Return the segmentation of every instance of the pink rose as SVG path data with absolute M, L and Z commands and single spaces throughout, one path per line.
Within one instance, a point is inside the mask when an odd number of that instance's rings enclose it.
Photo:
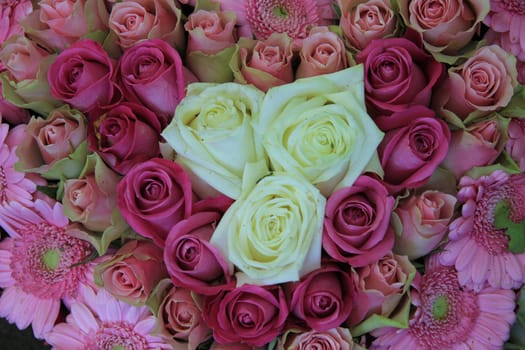
M 496 45 L 480 47 L 467 61 L 460 65 L 449 69 L 448 76 L 440 85 L 433 97 L 433 108 L 439 116 L 457 124 L 457 118 L 469 122 L 503 108 L 508 104 L 514 93 L 514 89 L 517 84 L 517 74 L 515 58 Z
M 392 252 L 388 252 L 385 256 L 374 262 L 369 265 L 356 269 L 352 272 L 357 290 L 354 299 L 354 308 L 349 319 L 349 324 L 353 326 L 358 324 L 374 314 L 389 318 L 399 305 L 404 297 L 408 297 L 409 286 L 416 273 L 416 269 L 407 257 L 393 254 Z
M 165 128 L 173 116 L 176 107 L 185 95 L 186 82 L 186 74 L 191 74 L 182 64 L 181 58 L 176 50 L 163 40 L 157 39 L 150 39 L 139 43 L 128 49 L 119 60 L 118 72 L 119 81 L 122 87 L 125 98 L 130 101 L 139 103 L 144 105 L 156 113 L 161 119 L 161 126 Z
M 352 304 L 354 296 L 352 279 L 349 273 L 343 270 L 334 264 L 328 264 L 308 274 L 299 282 L 290 284 L 288 291 L 291 295 L 290 308 L 291 312 L 299 319 L 305 322 L 307 326 L 316 331 L 322 332 L 339 326 L 348 319 L 352 308 Z
M 95 269 L 95 280 L 100 280 L 107 291 L 117 298 L 133 305 L 144 305 L 157 283 L 167 276 L 166 270 L 162 260 L 162 250 L 151 242 L 144 241 L 132 240 L 127 243 L 118 250 L 113 256 L 111 260 L 99 264 Z
M 188 350 L 196 350 L 200 344 L 211 337 L 211 331 L 204 321 L 201 309 L 196 303 L 191 291 L 188 289 L 176 287 L 171 285 L 162 300 L 158 309 L 157 318 L 162 325 L 162 330 L 172 339 L 180 346 L 182 341 L 188 342 Z
M 11 36 L 15 34 L 22 34 L 23 30 L 20 25 L 20 21 L 26 16 L 30 14 L 33 10 L 32 2 L 29 0 L 16 0 L 12 1 L 2 1 L 0 4 L 0 46 Z
M 226 48 L 233 46 L 236 41 L 234 34 L 234 29 L 236 21 L 235 13 L 229 12 L 218 12 L 202 10 L 198 10 L 188 16 L 188 19 L 184 26 L 185 29 L 188 33 L 187 53 L 198 51 L 208 54 L 215 54 Z
M 482 0 L 453 0 L 449 1 L 443 0 L 434 1 L 424 0 L 403 0 L 399 2 L 400 9 L 400 13 L 408 27 L 419 33 L 425 44 L 426 49 L 432 52 L 442 52 L 446 54 L 453 55 L 469 43 L 476 32 L 479 28 L 481 22 L 489 12 L 490 6 L 489 2 Z
M 117 37 L 117 42 L 122 48 L 126 49 L 143 40 L 156 38 L 161 39 L 173 47 L 180 49 L 184 48 L 184 33 L 182 25 L 182 14 L 177 2 L 164 0 L 125 0 L 114 4 L 111 9 L 108 22 L 111 30 Z
M 363 50 L 357 56 L 357 63 L 364 63 L 365 71 L 365 95 L 368 111 L 373 118 L 383 115 L 389 115 L 395 112 L 402 111 L 412 105 L 421 105 L 428 106 L 430 102 L 433 88 L 443 72 L 444 66 L 422 49 L 406 38 L 375 39 Z
M 357 50 L 361 50 L 367 47 L 370 42 L 375 39 L 380 39 L 392 34 L 396 31 L 397 19 L 391 5 L 390 0 L 373 0 L 367 1 L 353 0 L 347 1 L 339 0 L 338 3 L 341 10 L 341 16 L 339 24 L 347 44 Z
M 89 230 L 101 232 L 112 225 L 112 218 L 113 210 L 116 206 L 117 198 L 116 187 L 121 178 L 115 173 L 109 169 L 99 157 L 90 155 L 79 178 L 66 180 L 64 183 L 64 192 L 62 201 L 64 213 L 73 221 L 82 223 Z
M 160 122 L 156 114 L 141 105 L 128 102 L 122 102 L 97 118 L 91 118 L 89 121 L 88 138 L 90 149 L 97 152 L 110 168 L 122 175 L 126 173 L 136 164 L 160 155 L 160 148 L 159 144 L 161 127 Z
M 214 339 L 219 343 L 234 343 L 241 342 L 253 346 L 264 346 L 280 334 L 285 324 L 289 311 L 283 291 L 279 286 L 266 287 L 244 284 L 239 287 L 229 291 L 224 291 L 214 296 L 205 297 L 203 304 L 203 315 L 206 322 L 213 330 Z
M 331 194 L 327 201 L 325 213 L 323 236 L 323 249 L 335 260 L 347 263 L 353 266 L 364 266 L 380 258 L 393 248 L 394 240 L 394 231 L 389 227 L 390 215 L 394 205 L 394 198 L 388 195 L 387 191 L 382 182 L 369 176 L 361 175 L 351 187 L 342 188 Z
M 347 328 L 338 327 L 321 332 L 313 330 L 307 331 L 289 331 L 279 338 L 275 350 L 304 350 L 308 349 L 339 350 L 357 350 L 363 348 L 356 346 L 350 332 Z
M 265 40 L 253 40 L 245 38 L 240 38 L 238 43 L 240 47 L 240 70 L 235 77 L 236 82 L 252 84 L 261 90 L 265 92 L 272 87 L 282 85 L 293 81 L 293 70 L 292 63 L 293 55 L 291 38 L 284 34 L 275 33 Z
M 36 79 L 39 69 L 41 60 L 50 54 L 40 48 L 32 41 L 21 35 L 13 35 L 9 40 L 4 43 L 1 51 L 0 52 L 0 59 L 9 73 L 12 80 L 19 82 L 25 80 L 31 80 Z
M 501 153 L 503 149 L 504 145 L 500 127 L 497 118 L 485 121 L 479 122 L 465 129 L 458 129 L 451 132 L 451 138 L 447 155 L 442 164 L 446 168 L 452 172 L 458 179 L 468 171 L 474 167 L 486 166 L 492 164 Z
M 19 158 L 19 170 L 44 174 L 48 173 L 56 163 L 65 159 L 71 160 L 68 167 L 62 167 L 52 174 L 47 174 L 48 178 L 60 179 L 61 175 L 67 178 L 77 177 L 84 165 L 87 152 L 86 147 L 80 147 L 86 141 L 87 133 L 84 117 L 80 112 L 73 110 L 66 106 L 55 110 L 45 119 L 38 117 L 32 117 L 25 129 L 26 136 L 17 147 L 16 153 Z
M 343 69 L 348 66 L 345 47 L 343 41 L 334 33 L 329 31 L 327 27 L 316 27 L 311 30 L 308 35 L 303 41 L 301 49 L 299 53 L 300 62 L 296 72 L 296 78 L 309 77 L 324 74 L 332 73 Z
M 160 158 L 156 158 L 140 162 L 128 171 L 117 187 L 118 195 L 118 206 L 127 223 L 138 233 L 143 236 L 152 239 L 158 245 L 162 247 L 170 229 L 178 222 L 189 217 L 191 213 L 192 201 L 192 192 L 190 179 L 181 166 L 172 161 Z
M 396 254 L 406 255 L 411 259 L 416 259 L 428 254 L 437 247 L 444 237 L 448 230 L 448 226 L 454 215 L 454 209 L 457 199 L 452 195 L 436 191 L 428 190 L 420 194 L 411 196 L 400 201 L 394 212 L 398 220 L 394 221 L 397 234 L 394 250 Z
M 508 128 L 508 139 L 505 145 L 505 149 L 512 159 L 516 161 L 521 170 L 525 172 L 525 119 L 513 118 L 510 122 Z
M 60 53 L 50 67 L 47 75 L 51 91 L 51 95 L 55 98 L 67 103 L 85 113 L 97 107 L 103 106 L 111 103 L 116 89 L 115 85 L 112 81 L 115 62 L 108 55 L 100 44 L 92 40 L 82 40 L 75 43 L 69 48 Z
M 200 294 L 213 295 L 222 290 L 232 289 L 236 284 L 231 275 L 233 271 L 229 271 L 229 266 L 216 247 L 208 242 L 223 214 L 232 202 L 229 198 L 222 196 L 216 198 L 198 202 L 193 208 L 194 212 L 190 217 L 175 224 L 168 234 L 164 249 L 164 260 L 171 278 L 175 285 L 188 288 Z
M 415 118 L 407 112 L 405 124 L 401 117 L 398 122 L 402 126 L 389 130 L 386 134 L 378 148 L 380 161 L 385 173 L 384 181 L 390 193 L 397 193 L 406 188 L 417 188 L 423 185 L 430 177 L 447 154 L 451 136 L 449 128 L 445 122 L 438 118 L 425 116 Z

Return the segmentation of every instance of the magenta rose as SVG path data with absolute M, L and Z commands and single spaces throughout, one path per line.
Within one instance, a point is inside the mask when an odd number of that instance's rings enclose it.
M 164 246 L 164 242 L 171 228 L 180 221 L 189 217 L 191 213 L 193 195 L 189 177 L 181 166 L 172 161 L 160 158 L 155 158 L 150 160 L 139 163 L 128 171 L 117 187 L 118 195 L 118 206 L 122 215 L 130 226 L 138 233 L 143 236 L 151 239 L 160 246 Z
M 223 214 L 232 202 L 229 198 L 222 196 L 213 199 L 207 199 L 196 203 L 193 208 L 194 212 L 190 217 L 177 223 L 169 232 L 164 249 L 164 260 L 174 285 L 188 288 L 200 294 L 207 295 L 215 295 L 221 290 L 231 289 L 235 287 L 235 281 L 226 261 L 214 245 L 208 243 Z
M 394 205 L 394 198 L 388 195 L 387 190 L 381 181 L 369 176 L 361 175 L 352 186 L 340 189 L 332 194 L 327 201 L 325 213 L 323 236 L 323 247 L 330 257 L 338 261 L 347 263 L 353 266 L 363 266 L 375 261 L 392 249 L 394 242 L 394 232 L 389 226 L 390 214 Z
M 117 252 L 113 254 L 111 259 L 100 264 L 95 269 L 95 279 L 102 282 L 104 289 L 117 298 L 134 305 L 144 305 L 157 283 L 167 277 L 167 272 L 162 259 L 162 250 L 151 242 L 145 241 L 132 240 L 120 248 Z
M 190 74 L 183 65 L 179 53 L 165 41 L 158 39 L 151 39 L 139 43 L 128 49 L 119 60 L 118 75 L 125 99 L 145 105 L 161 117 L 161 126 L 166 127 L 173 115 L 176 107 L 184 96 L 187 83 L 185 74 Z
M 278 286 L 267 287 L 246 284 L 229 291 L 224 291 L 214 296 L 205 297 L 203 304 L 203 315 L 206 322 L 213 330 L 214 339 L 219 343 L 243 343 L 254 346 L 263 346 L 267 344 L 279 335 L 284 327 L 288 316 L 289 310 L 283 290 Z
M 86 113 L 98 107 L 109 105 L 114 98 L 114 94 L 118 94 L 117 88 L 112 81 L 115 63 L 100 44 L 92 40 L 82 40 L 75 43 L 69 48 L 60 53 L 50 67 L 48 73 L 48 79 L 52 96 L 57 99 L 69 104 L 83 112 Z
M 401 111 L 412 105 L 421 105 L 428 106 L 430 102 L 433 88 L 443 73 L 444 66 L 411 41 L 405 38 L 375 39 L 356 56 L 357 63 L 363 63 L 365 68 L 365 95 L 368 111 L 373 118 L 383 115 L 389 115 L 395 112 Z
M 505 145 L 505 149 L 512 159 L 517 163 L 521 170 L 525 172 L 525 119 L 513 118 L 510 122 L 508 128 L 508 139 Z
M 97 118 L 91 118 L 89 121 L 88 138 L 90 148 L 97 153 L 106 163 L 111 168 L 119 174 L 123 175 L 129 171 L 134 165 L 155 157 L 160 156 L 160 145 L 159 147 L 161 126 L 156 114 L 145 107 L 138 104 L 126 102 L 122 102 Z
M 411 113 L 407 113 L 404 121 L 401 117 L 396 121 L 402 126 L 388 131 L 378 148 L 380 161 L 385 173 L 384 181 L 390 193 L 397 193 L 407 188 L 417 188 L 423 185 L 430 177 L 447 154 L 451 136 L 449 128 L 443 120 L 434 117 L 424 116 L 415 119 Z
M 290 310 L 297 318 L 305 322 L 307 326 L 316 331 L 325 331 L 339 326 L 347 320 L 351 312 L 354 295 L 352 278 L 348 272 L 343 270 L 333 263 L 322 267 L 308 274 L 299 282 L 290 284 L 288 291 L 291 295 Z

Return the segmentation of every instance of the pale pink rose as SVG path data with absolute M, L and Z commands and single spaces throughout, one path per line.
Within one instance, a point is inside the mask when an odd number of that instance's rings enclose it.
M 459 129 L 451 131 L 451 138 L 447 155 L 443 161 L 442 165 L 453 173 L 458 179 L 473 167 L 478 167 L 492 164 L 501 153 L 504 145 L 500 127 L 497 118 L 477 123 L 465 129 Z
M 454 207 L 456 203 L 456 197 L 442 192 L 428 190 L 420 194 L 413 195 L 401 201 L 394 212 L 398 220 L 393 220 L 397 234 L 394 249 L 395 254 L 407 255 L 411 259 L 416 259 L 429 253 L 436 248 L 443 239 L 448 230 L 448 226 L 454 215 Z
M 372 40 L 383 38 L 396 32 L 397 18 L 389 0 L 372 0 L 368 1 L 358 0 L 351 0 L 347 1 L 341 0 L 337 0 L 341 11 L 341 16 L 339 24 L 348 46 L 358 50 L 364 49 Z
M 117 298 L 133 305 L 143 305 L 159 281 L 167 277 L 167 272 L 163 263 L 162 254 L 162 249 L 158 247 L 153 243 L 148 241 L 144 241 L 132 240 L 127 243 L 116 252 L 111 260 L 99 264 L 95 269 L 95 279 L 101 281 L 105 290 Z
M 33 6 L 31 0 L 13 0 L 9 1 L 2 1 L 0 4 L 0 45 L 4 43 L 11 35 L 16 34 L 22 34 L 23 30 L 19 23 L 22 19 L 33 11 Z
M 220 12 L 199 10 L 189 15 L 188 19 L 184 26 L 185 29 L 188 33 L 188 42 L 186 50 L 187 54 L 195 51 L 199 51 L 208 54 L 215 54 L 226 48 L 233 46 L 236 41 L 234 31 L 236 20 L 235 14 L 231 12 Z
M 294 74 L 292 64 L 293 55 L 292 46 L 292 40 L 285 34 L 276 33 L 264 40 L 253 40 L 245 38 L 240 38 L 238 43 L 240 48 L 240 76 L 234 74 L 237 82 L 252 84 L 261 90 L 265 92 L 270 88 L 292 82 Z
M 449 69 L 447 78 L 438 86 L 433 95 L 433 108 L 438 115 L 448 120 L 458 119 L 471 121 L 475 118 L 479 118 L 506 107 L 514 93 L 517 81 L 516 59 L 496 45 L 482 46 L 467 61 L 460 65 Z
M 302 78 L 331 73 L 344 69 L 348 66 L 345 47 L 343 41 L 334 33 L 329 31 L 327 27 L 316 27 L 311 30 L 309 34 L 304 40 L 299 54 L 300 58 L 300 62 L 296 72 L 296 78 Z
M 354 308 L 348 320 L 348 324 L 354 326 L 365 320 L 374 314 L 389 318 L 406 296 L 407 297 L 408 288 L 416 272 L 415 268 L 406 256 L 397 255 L 390 252 L 377 261 L 367 266 L 353 270 L 351 272 L 357 289 L 354 299 Z
M 23 35 L 15 35 L 10 37 L 10 39 L 4 43 L 1 51 L 0 52 L 0 59 L 9 73 L 12 80 L 19 82 L 27 79 L 31 80 L 36 78 L 39 70 L 41 60 L 49 54 Z
M 304 331 L 294 330 L 285 333 L 279 338 L 275 348 L 277 350 L 305 350 L 309 349 L 330 350 L 352 350 L 363 349 L 354 343 L 350 332 L 347 328 L 337 327 L 332 329 L 320 332 L 313 330 Z
M 490 4 L 488 1 L 480 0 L 439 0 L 435 1 L 429 0 L 401 0 L 399 3 L 400 9 L 400 13 L 408 27 L 419 33 L 425 44 L 426 49 L 432 52 L 442 52 L 446 54 L 454 54 L 469 43 L 476 32 L 479 28 L 481 22 L 489 12 Z
M 525 119 L 513 118 L 510 122 L 508 129 L 508 139 L 505 145 L 505 149 L 512 159 L 515 160 L 518 165 L 522 171 L 525 171 Z
M 161 0 L 125 0 L 114 4 L 111 9 L 109 20 L 109 27 L 113 33 L 117 36 L 118 43 L 122 48 L 126 49 L 143 40 L 156 38 L 164 40 L 170 45 L 178 49 L 184 48 L 184 33 L 182 25 L 182 14 L 177 1 Z

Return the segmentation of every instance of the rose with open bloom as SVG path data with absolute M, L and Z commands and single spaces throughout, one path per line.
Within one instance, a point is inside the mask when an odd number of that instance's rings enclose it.
M 31 80 L 36 78 L 39 70 L 40 62 L 43 58 L 49 55 L 46 51 L 39 47 L 32 41 L 22 35 L 14 35 L 5 42 L 3 44 L 0 53 L 0 59 L 12 78 L 16 82 L 21 82 L 27 79 Z
M 276 346 L 276 350 L 287 350 L 310 349 L 321 349 L 360 350 L 365 350 L 363 348 L 354 342 L 350 332 L 347 328 L 337 327 L 326 331 L 319 331 L 311 330 L 307 331 L 295 330 L 286 331 L 281 337 L 279 337 Z
M 0 4 L 0 17 L 2 21 L 0 25 L 0 45 L 4 43 L 11 35 L 16 34 L 20 34 L 24 31 L 20 25 L 20 21 L 26 16 L 30 14 L 33 10 L 33 6 L 31 0 L 16 0 L 14 1 L 5 1 Z
M 189 15 L 184 27 L 188 34 L 188 43 L 186 49 L 187 53 L 198 51 L 208 54 L 215 54 L 226 48 L 234 45 L 236 41 L 234 32 L 236 18 L 234 13 L 230 12 L 221 12 L 201 10 L 197 10 Z

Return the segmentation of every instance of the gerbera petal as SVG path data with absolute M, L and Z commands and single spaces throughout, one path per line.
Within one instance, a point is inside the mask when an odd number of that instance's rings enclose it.
M 58 317 L 60 309 L 60 301 L 56 299 L 50 299 L 46 300 L 41 300 L 37 305 L 32 324 L 33 331 L 35 338 L 39 339 L 43 339 L 46 333 L 52 329 Z

